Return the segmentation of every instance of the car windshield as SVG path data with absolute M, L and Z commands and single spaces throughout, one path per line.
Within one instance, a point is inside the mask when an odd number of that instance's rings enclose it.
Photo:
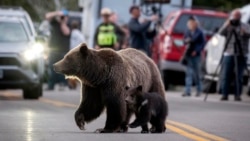
M 199 21 L 200 26 L 204 31 L 207 34 L 212 34 L 221 27 L 224 22 L 225 22 L 226 18 L 222 17 L 209 16 L 205 15 L 194 15 Z M 188 29 L 187 28 L 186 24 L 190 16 L 193 16 L 190 14 L 185 14 L 181 16 L 177 22 L 177 23 L 174 29 L 174 33 L 186 33 L 184 32 Z
M 0 22 L 0 42 L 19 42 L 28 41 L 28 38 L 24 28 L 22 24 L 21 23 L 9 22 Z

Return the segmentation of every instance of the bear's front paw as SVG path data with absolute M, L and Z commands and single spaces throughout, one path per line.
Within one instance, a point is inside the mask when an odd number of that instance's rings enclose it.
M 113 133 L 113 131 L 102 128 L 98 129 L 96 129 L 95 133 Z
M 75 114 L 75 120 L 76 124 L 79 128 L 81 130 L 85 130 L 85 126 L 84 115 L 80 113 L 77 111 Z

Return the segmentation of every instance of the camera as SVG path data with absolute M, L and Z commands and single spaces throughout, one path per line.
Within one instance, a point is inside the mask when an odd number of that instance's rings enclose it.
M 240 20 L 236 19 L 231 19 L 230 22 L 231 25 L 234 26 L 239 26 L 240 24 Z
M 63 20 L 64 20 L 65 16 L 61 16 L 60 19 Z

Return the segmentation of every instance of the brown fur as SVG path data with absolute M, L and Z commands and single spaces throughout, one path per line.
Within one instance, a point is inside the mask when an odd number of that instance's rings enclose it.
M 77 47 L 65 55 L 65 57 L 54 65 L 55 71 L 67 75 L 78 77 L 82 84 L 82 94 L 81 103 L 75 115 L 76 124 L 83 130 L 85 122 L 89 122 L 100 116 L 105 106 L 107 109 L 107 118 L 105 127 L 99 132 L 114 132 L 120 129 L 120 126 L 127 124 L 130 118 L 131 112 L 127 109 L 125 101 L 125 95 L 126 91 L 123 86 L 130 86 L 143 85 L 143 92 L 156 92 L 165 97 L 164 87 L 158 69 L 151 59 L 141 52 L 130 48 L 116 52 L 110 49 L 93 50 L 87 48 L 86 44 L 82 44 Z

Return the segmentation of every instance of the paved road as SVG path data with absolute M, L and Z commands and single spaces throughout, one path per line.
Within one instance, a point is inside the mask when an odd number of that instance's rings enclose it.
M 0 141 L 68 141 L 72 140 L 77 141 L 94 141 L 98 140 L 107 141 L 167 141 L 165 140 L 178 141 L 195 140 L 199 141 L 216 140 L 250 141 L 250 99 L 246 96 L 243 102 L 236 102 L 232 101 L 226 102 L 220 102 L 218 96 L 210 96 L 208 102 L 204 103 L 201 98 L 192 97 L 190 98 L 182 98 L 178 92 L 167 92 L 167 98 L 169 102 L 170 111 L 170 115 L 167 122 L 167 132 L 163 134 L 140 134 L 140 129 L 130 130 L 125 134 L 97 134 L 92 132 L 96 129 L 104 126 L 105 118 L 105 114 L 104 114 L 92 123 L 86 125 L 86 131 L 81 131 L 75 126 L 73 115 L 79 101 L 79 91 L 71 91 L 67 90 L 63 91 L 45 92 L 44 97 L 38 101 L 32 100 L 22 100 L 20 91 L 0 91 Z

